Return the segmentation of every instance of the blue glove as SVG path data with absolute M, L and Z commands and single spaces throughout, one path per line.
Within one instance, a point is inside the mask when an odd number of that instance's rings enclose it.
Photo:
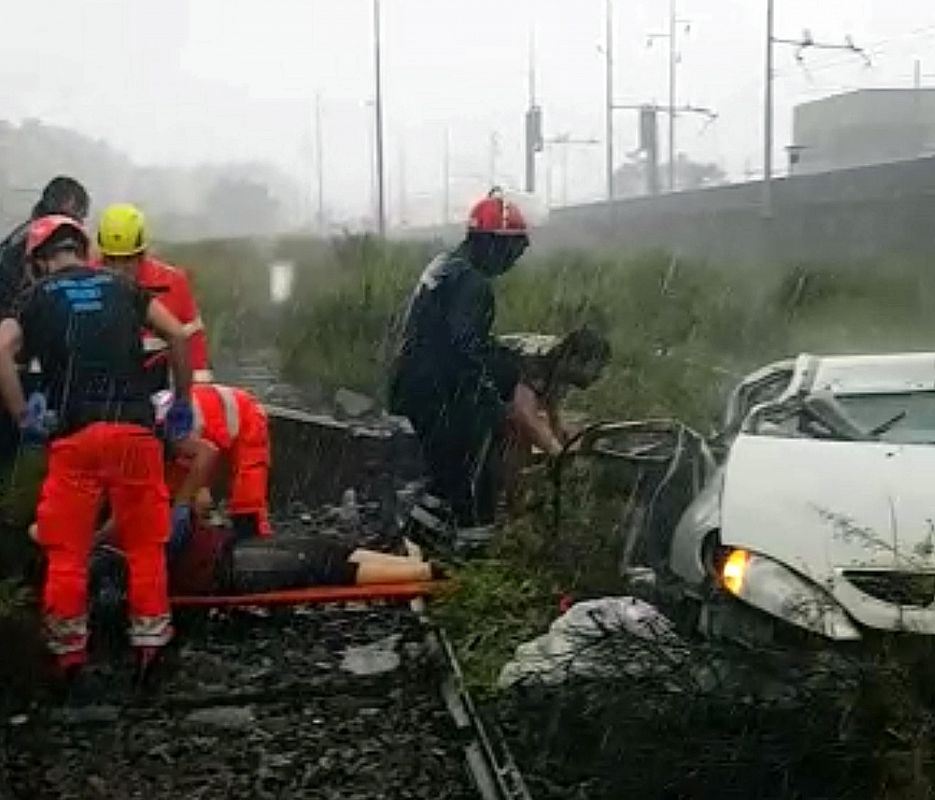
M 172 526 L 170 538 L 168 545 L 168 556 L 174 557 L 181 553 L 186 547 L 192 536 L 192 515 L 190 503 L 179 503 L 173 507 L 171 516 Z
M 20 420 L 20 428 L 22 440 L 25 444 L 43 444 L 50 434 L 50 425 L 53 415 L 48 409 L 45 395 L 40 392 L 34 392 L 28 397 L 25 416 Z
M 176 398 L 167 413 L 165 423 L 166 439 L 171 442 L 180 441 L 190 435 L 193 429 L 194 421 L 193 409 L 190 401 L 180 398 Z

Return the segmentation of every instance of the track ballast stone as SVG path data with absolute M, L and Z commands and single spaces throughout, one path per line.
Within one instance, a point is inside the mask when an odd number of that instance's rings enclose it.
M 43 705 L 29 709 L 27 722 L 13 725 L 3 720 L 0 796 L 12 798 L 143 798 L 154 800 L 188 798 L 468 798 L 473 796 L 449 716 L 435 693 L 437 675 L 422 648 L 421 625 L 406 609 L 387 608 L 376 611 L 296 610 L 263 615 L 244 613 L 214 614 L 191 620 L 179 653 L 182 668 L 167 677 L 153 694 L 142 698 L 133 694 L 125 670 L 113 671 L 103 662 L 90 671 L 94 704 L 69 706 Z M 345 648 L 382 639 L 398 634 L 399 667 L 382 675 L 357 677 L 340 668 Z

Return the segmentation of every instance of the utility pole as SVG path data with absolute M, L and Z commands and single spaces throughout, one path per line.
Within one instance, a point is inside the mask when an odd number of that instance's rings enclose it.
M 525 191 L 531 195 L 536 191 L 536 154 L 543 149 L 542 130 L 542 108 L 536 104 L 535 67 L 535 32 L 531 28 L 529 44 L 528 87 L 528 109 L 525 116 Z
M 914 63 L 914 89 L 919 90 L 922 86 L 922 64 L 921 59 L 916 59 Z
M 774 41 L 774 0 L 767 0 L 766 39 L 765 81 L 764 104 L 764 146 L 762 204 L 761 212 L 764 219 L 771 219 L 773 212 L 772 189 L 773 147 L 773 125 L 774 105 L 773 101 L 774 57 L 773 49 Z
M 640 146 L 637 152 L 642 151 L 646 153 L 647 159 L 647 190 L 650 195 L 658 194 L 658 147 L 656 139 L 656 119 L 658 114 L 670 112 L 670 107 L 644 103 L 645 104 L 617 104 L 613 107 L 618 110 L 634 110 L 640 113 Z M 709 124 L 717 120 L 718 113 L 711 108 L 686 104 L 672 108 L 676 114 L 695 114 L 705 117 Z
M 648 47 L 657 39 L 668 39 L 668 106 L 666 110 L 668 117 L 668 156 L 667 187 L 669 192 L 673 192 L 675 188 L 676 176 L 676 122 L 678 113 L 677 102 L 677 72 L 679 60 L 678 43 L 678 24 L 684 24 L 688 25 L 690 21 L 678 18 L 676 0 L 670 0 L 668 32 L 648 35 Z
M 613 59 L 613 11 L 612 0 L 605 0 L 605 23 L 606 27 L 605 54 L 605 116 L 606 180 L 606 197 L 608 201 L 613 200 L 614 144 L 613 138 L 614 132 L 613 118 L 614 110 Z
M 675 162 L 676 150 L 675 141 L 676 119 L 676 97 L 677 63 L 678 56 L 676 36 L 677 19 L 676 14 L 676 0 L 670 0 L 669 53 L 669 120 L 668 155 L 669 159 L 668 172 L 668 192 L 675 192 Z
M 321 100 L 321 93 L 316 91 L 315 104 L 316 155 L 317 177 L 317 225 L 319 234 L 323 234 L 325 229 L 324 190 L 323 132 L 322 127 Z
M 867 66 L 871 66 L 871 60 L 865 51 L 854 43 L 850 36 L 846 36 L 843 44 L 815 42 L 809 30 L 804 30 L 802 36 L 796 39 L 776 37 L 774 31 L 774 0 L 767 0 L 766 13 L 766 57 L 764 103 L 764 123 L 763 186 L 761 204 L 761 214 L 766 220 L 773 217 L 773 190 L 774 104 L 774 44 L 778 43 L 796 47 L 795 58 L 798 63 L 803 63 L 803 53 L 808 49 L 833 50 L 843 50 L 854 54 L 862 58 Z
M 377 202 L 377 225 L 378 235 L 382 238 L 386 236 L 385 191 L 384 152 L 383 119 L 382 77 L 381 50 L 381 25 L 380 0 L 373 0 L 374 63 L 375 73 L 375 131 Z

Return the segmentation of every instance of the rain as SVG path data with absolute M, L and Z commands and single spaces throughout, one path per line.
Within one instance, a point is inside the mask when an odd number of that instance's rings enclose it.
M 587 0 L 474 0 L 89 0 L 6 1 L 0 71 L 0 798 L 604 798 L 919 798 L 933 795 L 935 699 L 929 687 L 935 638 L 935 348 L 932 344 L 935 153 L 935 9 L 929 0 Z

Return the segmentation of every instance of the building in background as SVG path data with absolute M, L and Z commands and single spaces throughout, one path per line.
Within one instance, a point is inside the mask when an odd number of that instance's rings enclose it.
M 798 105 L 794 111 L 794 143 L 788 149 L 791 173 L 798 174 L 829 171 L 917 158 L 935 154 L 935 89 L 863 89 Z

